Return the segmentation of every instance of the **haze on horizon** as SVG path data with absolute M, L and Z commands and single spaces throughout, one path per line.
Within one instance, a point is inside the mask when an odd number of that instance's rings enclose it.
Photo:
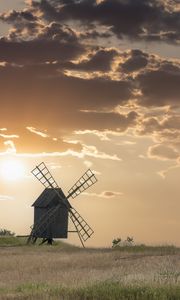
M 180 170 L 180 4 L 175 0 L 127 0 L 80 1 L 74 0 L 48 0 L 34 1 L 2 0 L 0 4 L 0 105 L 0 213 L 1 227 L 10 229 L 18 234 L 28 234 L 33 221 L 33 210 L 30 206 L 44 189 L 31 175 L 30 170 L 41 161 L 45 162 L 62 189 L 66 192 L 89 167 L 94 170 L 98 179 L 98 183 L 76 199 L 71 202 L 93 228 L 95 232 L 94 237 L 88 241 L 87 246 L 109 246 L 114 238 L 132 236 L 136 242 L 155 244 L 166 243 L 180 245 L 179 239 L 180 221 L 179 217 L 180 203 L 179 199 L 180 193 L 179 176 Z M 8 177 L 5 168 L 8 166 L 12 176 Z M 79 242 L 70 236 L 69 242 Z M 22 170 L 16 175 L 16 169 Z

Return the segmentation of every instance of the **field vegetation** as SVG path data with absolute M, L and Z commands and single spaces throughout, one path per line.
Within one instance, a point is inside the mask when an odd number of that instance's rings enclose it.
M 153 247 L 143 245 L 123 246 L 106 249 L 83 249 L 60 242 L 55 243 L 53 246 L 42 245 L 26 246 L 25 239 L 6 236 L 8 237 L 0 237 L 0 299 L 38 299 L 91 300 L 110 300 L 129 299 L 144 300 L 148 299 L 157 300 L 173 300 L 180 299 L 180 249 L 173 246 L 163 246 Z

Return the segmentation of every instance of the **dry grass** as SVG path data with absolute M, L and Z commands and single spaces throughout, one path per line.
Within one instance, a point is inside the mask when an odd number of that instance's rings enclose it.
M 79 288 L 103 282 L 116 283 L 121 284 L 121 286 L 142 286 L 159 287 L 167 285 L 176 287 L 180 284 L 180 250 L 172 247 L 148 248 L 144 247 L 144 250 L 136 247 L 117 249 L 86 249 L 74 248 L 61 244 L 54 246 L 32 246 L 0 247 L 0 299 L 31 299 L 29 298 L 16 298 L 15 294 L 20 293 L 24 290 L 33 289 L 33 285 L 42 290 L 46 287 L 56 287 L 60 286 L 66 288 Z M 37 299 L 46 299 L 45 296 Z

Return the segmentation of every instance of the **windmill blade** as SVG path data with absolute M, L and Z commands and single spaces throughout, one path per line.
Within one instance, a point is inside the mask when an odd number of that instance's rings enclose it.
M 31 171 L 31 172 L 45 187 L 46 188 L 51 188 L 58 189 L 59 187 L 55 180 L 46 166 L 44 162 L 42 162 Z
M 42 162 L 31 171 L 32 174 L 43 184 L 45 188 L 49 188 L 53 189 L 56 194 L 57 194 L 59 198 L 67 208 L 71 207 L 71 206 L 67 199 L 62 197 L 58 190 L 60 189 L 58 185 L 50 172 L 46 166 L 44 162 Z
M 80 178 L 72 187 L 68 192 L 68 194 L 67 199 L 71 197 L 74 199 L 76 197 L 91 186 L 97 182 L 97 179 L 93 172 L 89 169 L 80 177 Z
M 76 210 L 75 208 L 71 208 L 69 211 L 69 216 L 73 223 L 80 237 L 84 242 L 89 238 L 91 237 L 91 236 L 94 232 L 93 230 L 87 223 L 83 218 Z

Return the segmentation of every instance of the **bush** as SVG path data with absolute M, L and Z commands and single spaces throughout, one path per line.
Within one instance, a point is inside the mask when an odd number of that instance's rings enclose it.
M 15 233 L 10 231 L 11 230 L 4 229 L 0 229 L 0 236 L 15 236 Z
M 121 241 L 121 238 L 117 238 L 112 241 L 112 246 L 113 248 L 120 245 Z
M 134 242 L 133 237 L 129 237 L 129 235 L 126 239 L 126 240 L 123 241 L 121 238 L 117 238 L 112 241 L 112 248 L 114 248 L 122 246 L 132 246 Z

